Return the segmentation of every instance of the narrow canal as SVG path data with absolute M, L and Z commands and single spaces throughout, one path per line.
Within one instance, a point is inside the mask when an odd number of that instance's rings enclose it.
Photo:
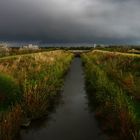
M 50 119 L 42 122 L 41 124 L 37 124 L 27 129 L 23 129 L 20 134 L 21 140 L 106 140 L 105 136 L 102 134 L 98 127 L 98 125 L 93 113 L 90 112 L 88 108 L 88 102 L 86 96 L 84 82 L 84 78 L 81 59 L 77 57 L 73 60 L 70 69 L 65 79 L 64 86 L 62 94 L 62 102 L 57 108 L 55 112 L 54 112 L 50 115 Z

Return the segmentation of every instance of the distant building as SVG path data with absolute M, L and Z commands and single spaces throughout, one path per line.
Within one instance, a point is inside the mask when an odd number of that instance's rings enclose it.
M 35 50 L 39 49 L 39 46 L 37 45 L 29 44 L 26 46 L 24 46 L 20 49 L 31 49 Z
M 97 45 L 95 43 L 93 47 L 96 48 Z

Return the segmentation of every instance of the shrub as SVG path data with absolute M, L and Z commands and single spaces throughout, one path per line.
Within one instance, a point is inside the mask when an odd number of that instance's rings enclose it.
M 0 73 L 0 105 L 2 106 L 9 105 L 13 104 L 21 98 L 21 93 L 18 85 L 14 79 L 10 76 L 2 73 Z

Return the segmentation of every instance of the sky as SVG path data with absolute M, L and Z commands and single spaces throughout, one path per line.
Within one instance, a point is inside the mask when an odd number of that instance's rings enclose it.
M 121 43 L 140 44 L 140 0 L 0 0 L 0 40 L 36 40 L 48 42 L 67 43 L 72 43 L 76 42 L 78 43 L 82 42 L 107 43 Z

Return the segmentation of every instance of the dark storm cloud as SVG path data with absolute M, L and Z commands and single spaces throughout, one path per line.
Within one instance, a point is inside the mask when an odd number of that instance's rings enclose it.
M 118 42 L 122 42 L 139 43 L 140 37 L 140 17 L 139 19 L 140 10 L 139 6 L 140 4 L 139 0 L 93 0 L 0 0 L 0 39 L 32 39 L 36 40 L 57 41 L 59 42 L 63 41 L 70 42 L 77 42 L 75 41 L 81 42 L 85 41 L 114 43 Z

